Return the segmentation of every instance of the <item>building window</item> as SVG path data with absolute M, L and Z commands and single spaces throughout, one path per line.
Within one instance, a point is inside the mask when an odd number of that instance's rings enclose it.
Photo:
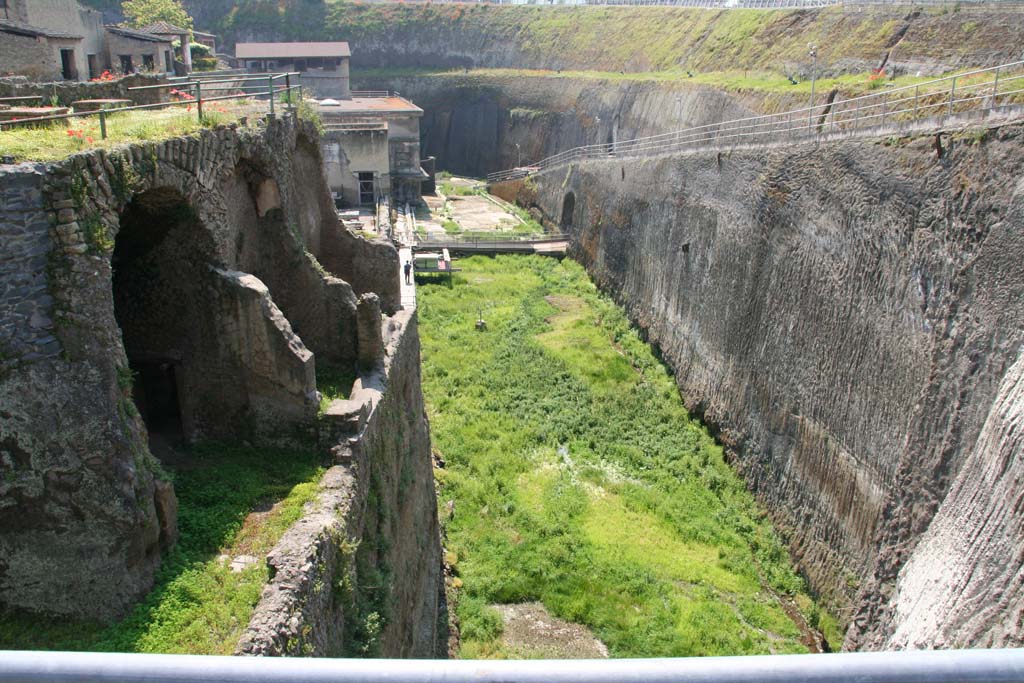
M 120 67 L 121 72 L 125 74 L 129 74 L 133 72 L 133 63 L 131 55 L 119 55 Z
M 98 59 L 97 54 L 87 54 L 87 60 L 88 70 L 90 79 L 97 79 L 100 75 Z
M 375 185 L 373 172 L 358 172 L 357 177 L 358 181 L 359 201 L 361 205 L 371 205 L 375 203 Z
M 155 71 L 155 58 L 153 54 L 144 54 L 142 58 L 143 62 L 143 69 L 146 71 L 151 72 Z

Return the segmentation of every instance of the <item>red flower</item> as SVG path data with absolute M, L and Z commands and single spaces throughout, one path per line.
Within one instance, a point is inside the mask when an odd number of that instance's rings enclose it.
M 94 139 L 91 137 L 86 137 L 86 142 L 91 145 L 92 144 L 94 143 Z

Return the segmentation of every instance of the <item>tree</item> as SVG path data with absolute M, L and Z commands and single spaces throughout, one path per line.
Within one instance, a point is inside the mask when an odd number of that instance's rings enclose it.
M 193 21 L 182 5 L 180 0 L 123 0 L 122 5 L 122 11 L 131 26 L 141 28 L 158 21 L 165 21 L 173 25 L 187 29 L 193 29 Z

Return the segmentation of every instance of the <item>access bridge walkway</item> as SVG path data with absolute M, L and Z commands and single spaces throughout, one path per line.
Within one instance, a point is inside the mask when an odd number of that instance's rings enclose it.
M 538 254 L 562 257 L 566 254 L 569 243 L 568 235 L 552 235 L 541 238 L 512 240 L 482 239 L 458 239 L 418 240 L 412 248 L 413 252 L 438 252 L 446 250 L 452 254 L 462 255 L 531 254 Z

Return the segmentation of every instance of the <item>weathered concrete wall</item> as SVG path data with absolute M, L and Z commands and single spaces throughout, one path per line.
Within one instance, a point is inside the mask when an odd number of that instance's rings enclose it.
M 353 287 L 321 269 L 314 258 L 329 242 L 337 222 L 320 168 L 319 139 L 313 126 L 287 119 L 252 128 L 221 127 L 189 137 L 81 153 L 53 165 L 2 167 L 0 252 L 11 255 L 0 267 L 0 574 L 0 605 L 42 612 L 109 619 L 120 616 L 150 587 L 161 551 L 175 534 L 173 490 L 158 481 L 145 426 L 132 400 L 133 362 L 175 365 L 185 439 L 234 436 L 266 441 L 314 438 L 317 400 L 309 353 L 355 362 L 358 355 Z M 397 283 L 398 263 L 393 248 L 362 244 L 366 257 L 391 266 Z M 240 180 L 248 191 L 252 214 L 234 207 Z M 288 322 L 294 316 L 305 338 L 301 341 Z M 144 287 L 145 271 L 162 287 Z M 228 274 L 248 266 L 256 272 Z
M 360 203 L 360 193 L 356 174 L 360 172 L 371 172 L 375 174 L 376 189 L 382 194 L 390 190 L 388 131 L 384 129 L 356 130 L 329 130 L 324 135 L 323 153 L 325 158 L 325 169 L 331 190 L 338 193 L 347 207 L 358 207 Z
M 332 453 L 337 464 L 326 473 L 314 508 L 290 530 L 266 558 L 273 576 L 238 647 L 239 654 L 339 656 L 444 657 L 447 645 L 441 574 L 442 567 L 428 428 L 420 386 L 420 353 L 415 311 L 403 311 L 383 321 L 385 338 L 383 362 L 360 377 L 349 401 L 336 401 L 324 418 L 335 423 Z
M 1020 238 L 1024 192 L 1021 182 L 1024 130 L 1008 127 L 988 134 L 882 142 L 859 141 L 781 149 L 589 163 L 536 178 L 536 193 L 526 183 L 519 200 L 537 204 L 553 223 L 571 224 L 574 254 L 602 287 L 616 296 L 672 364 L 687 407 L 715 426 L 743 475 L 788 537 L 794 557 L 813 585 L 853 619 L 846 645 L 871 648 L 903 644 L 946 646 L 1016 643 L 1022 634 L 1006 577 L 1020 575 L 1020 510 L 1008 511 L 990 494 L 988 479 L 1019 497 L 1019 487 L 995 464 L 1020 450 L 1006 425 L 1017 420 L 1004 406 L 1015 399 L 1008 371 L 1024 343 L 1024 246 Z M 938 543 L 955 531 L 981 548 L 948 551 L 957 561 L 937 568 Z M 924 590 L 921 583 L 941 573 L 947 588 Z M 914 617 L 930 611 L 948 619 L 943 625 Z M 570 218 L 562 213 L 570 192 L 575 204 Z M 966 497 L 976 502 L 966 510 L 958 504 Z M 980 611 L 982 600 L 1001 607 Z

